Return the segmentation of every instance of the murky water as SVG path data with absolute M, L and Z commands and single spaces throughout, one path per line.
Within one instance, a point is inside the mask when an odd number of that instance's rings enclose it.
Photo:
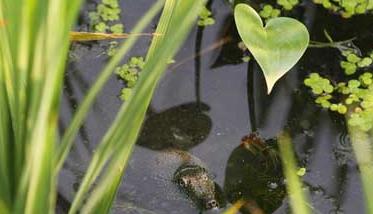
M 257 187 L 255 179 L 245 179 L 239 172 L 258 163 L 242 155 L 240 147 L 242 137 L 256 131 L 265 139 L 272 139 L 285 127 L 290 128 L 299 161 L 307 170 L 303 180 L 311 190 L 312 206 L 315 213 L 365 213 L 358 170 L 352 155 L 342 117 L 322 110 L 314 104 L 311 95 L 303 85 L 303 79 L 310 72 L 321 71 L 330 76 L 339 77 L 338 59 L 340 58 L 338 51 L 331 49 L 308 49 L 301 62 L 278 83 L 271 94 L 267 96 L 264 79 L 259 67 L 254 62 L 243 63 L 241 59 L 244 53 L 237 48 L 238 37 L 233 24 L 231 7 L 222 0 L 214 0 L 211 5 L 216 21 L 215 25 L 203 29 L 195 27 L 175 59 L 176 63 L 171 65 L 160 82 L 153 98 L 146 123 L 132 157 L 118 195 L 114 209 L 114 213 L 199 213 L 197 209 L 172 181 L 172 177 L 180 165 L 187 159 L 197 161 L 207 169 L 217 184 L 227 193 L 243 194 Z M 91 154 L 113 119 L 121 103 L 118 97 L 122 83 L 113 75 L 93 107 L 82 129 L 60 177 L 60 204 L 68 205 L 89 162 Z M 325 41 L 323 30 L 327 30 L 335 40 L 345 40 L 357 36 L 356 44 L 363 52 L 373 49 L 373 16 L 361 16 L 346 20 L 331 14 L 309 2 L 292 15 L 305 22 L 311 33 L 311 39 L 317 41 Z M 107 60 L 104 53 L 105 49 L 103 43 L 76 44 L 73 51 L 74 56 L 67 71 L 61 121 L 61 131 L 65 127 L 77 105 Z M 122 0 L 122 21 L 127 29 L 131 29 L 136 22 L 151 4 L 153 0 Z M 282 213 L 289 213 L 288 201 L 286 197 L 276 193 L 267 212 Z M 150 40 L 144 37 L 131 52 L 131 56 L 144 56 Z M 281 177 L 273 176 L 263 191 L 281 188 Z M 155 21 L 146 31 L 150 32 L 154 30 Z M 80 25 L 86 22 L 83 14 Z M 86 8 L 92 7 L 92 1 Z M 253 198 L 257 202 L 263 199 Z

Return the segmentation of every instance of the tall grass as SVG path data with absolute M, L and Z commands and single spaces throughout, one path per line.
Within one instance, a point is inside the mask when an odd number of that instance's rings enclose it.
M 307 214 L 311 213 L 309 205 L 308 193 L 304 190 L 303 185 L 300 179 L 297 174 L 297 166 L 291 142 L 291 137 L 285 132 L 280 134 L 278 138 L 279 149 L 280 151 L 282 164 L 283 166 L 283 171 L 286 178 L 286 182 L 288 195 L 290 199 L 290 203 L 292 211 L 292 213 L 303 214 Z
M 87 94 L 75 114 L 72 122 L 60 141 L 57 131 L 57 124 L 64 74 L 69 46 L 69 34 L 81 5 L 81 0 L 0 0 L 0 164 L 0 213 L 54 213 L 55 209 L 57 176 L 68 154 L 76 135 L 94 100 L 123 56 L 128 52 L 136 41 L 137 37 L 131 37 L 123 43 L 116 56 L 111 59 Z M 120 109 L 116 118 L 102 140 L 91 160 L 89 167 L 72 205 L 70 213 L 108 213 L 115 197 L 116 193 L 155 87 L 167 65 L 168 60 L 172 58 L 186 37 L 204 2 L 200 0 L 193 1 L 159 0 L 139 22 L 132 33 L 140 33 L 143 29 L 166 3 L 157 30 L 162 36 L 154 38 L 142 74 L 131 98 Z M 93 192 L 89 195 L 85 195 L 89 191 Z M 100 175 L 100 180 L 95 180 Z M 106 166 L 103 174 L 103 166 Z M 96 185 L 92 188 L 94 181 Z
M 306 214 L 311 213 L 311 209 L 312 207 L 307 194 L 304 190 L 303 185 L 296 173 L 297 170 L 296 163 L 290 137 L 287 133 L 284 133 L 279 136 L 278 140 L 283 167 L 284 174 L 286 178 L 287 185 L 287 189 L 289 196 L 293 213 Z M 373 154 L 372 137 L 369 132 L 365 132 L 355 127 L 348 126 L 351 142 L 360 173 L 365 201 L 366 213 L 373 214 L 373 204 L 370 202 L 373 198 L 373 184 L 372 180 L 373 176 Z
M 369 132 L 365 132 L 355 127 L 350 126 L 348 127 L 352 146 L 360 172 L 363 190 L 366 208 L 366 213 L 373 214 L 373 202 L 372 204 L 373 196 L 373 153 L 372 136 Z

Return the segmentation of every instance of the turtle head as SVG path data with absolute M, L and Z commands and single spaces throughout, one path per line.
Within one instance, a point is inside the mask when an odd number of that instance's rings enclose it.
M 207 171 L 207 170 L 200 166 L 196 165 L 191 165 L 183 165 L 178 168 L 174 175 L 174 181 L 177 185 L 180 190 L 184 193 L 202 210 L 219 209 L 222 205 L 220 201 L 219 194 L 219 188 Z

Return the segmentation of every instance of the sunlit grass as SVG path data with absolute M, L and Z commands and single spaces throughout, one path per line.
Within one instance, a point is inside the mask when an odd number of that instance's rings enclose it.
M 291 208 L 293 213 L 302 214 L 307 214 L 311 213 L 309 205 L 309 200 L 307 192 L 304 190 L 303 185 L 301 180 L 297 174 L 297 169 L 298 169 L 296 161 L 293 150 L 290 136 L 284 132 L 278 138 L 278 142 L 280 151 L 284 174 L 286 179 L 287 190 L 290 201 Z
M 67 157 L 76 135 L 98 93 L 112 74 L 115 67 L 134 44 L 139 37 L 129 37 L 101 73 L 78 108 L 70 125 L 60 141 L 57 130 L 57 123 L 65 69 L 67 58 L 71 30 L 82 2 L 78 0 L 67 1 L 63 0 L 0 0 L 0 152 L 0 213 L 55 213 L 57 175 Z M 142 74 L 131 98 L 120 109 L 117 116 L 96 150 L 82 183 L 72 205 L 70 213 L 77 213 L 80 209 L 84 213 L 108 213 L 113 202 L 123 174 L 155 87 L 169 61 L 180 47 L 203 5 L 203 0 L 192 1 L 158 0 L 133 29 L 133 34 L 141 33 L 144 28 L 155 16 L 165 4 L 165 8 L 156 32 L 163 35 L 154 38 Z M 95 180 L 102 172 L 104 164 L 106 169 L 99 181 Z M 85 195 L 89 191 L 94 191 L 89 196 Z M 96 182 L 95 188 L 90 188 Z

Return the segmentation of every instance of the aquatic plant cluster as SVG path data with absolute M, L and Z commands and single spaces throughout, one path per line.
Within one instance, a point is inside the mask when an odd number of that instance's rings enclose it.
M 121 10 L 119 6 L 118 0 L 102 0 L 101 4 L 98 4 L 95 11 L 89 12 L 90 26 L 91 30 L 95 32 L 105 33 L 109 32 L 118 34 L 124 32 L 124 27 L 122 23 L 120 23 L 120 16 Z M 143 57 L 131 57 L 127 63 L 117 67 L 115 70 L 115 72 L 121 80 L 123 80 L 125 87 L 123 87 L 120 93 L 120 97 L 122 101 L 127 101 L 132 93 L 132 90 L 136 83 L 139 75 L 142 68 L 145 63 Z M 212 17 L 212 13 L 205 5 L 200 13 L 199 12 L 198 26 L 204 27 L 212 25 L 215 23 L 215 19 Z M 110 57 L 114 56 L 117 51 L 118 43 L 117 41 L 113 41 L 109 43 L 109 46 L 106 53 Z
M 197 23 L 199 27 L 200 26 L 204 27 L 212 25 L 215 23 L 215 19 L 212 16 L 212 12 L 205 6 L 202 11 L 201 11 L 199 15 L 199 19 Z
M 123 101 L 127 101 L 131 95 L 133 89 L 136 84 L 139 77 L 139 75 L 145 63 L 143 57 L 131 57 L 127 63 L 123 65 L 116 68 L 115 73 L 124 81 L 125 85 L 125 86 L 121 91 L 120 97 Z
M 373 4 L 372 1 L 368 0 L 344 0 L 346 1 L 340 0 L 313 0 L 315 4 L 320 4 L 325 8 L 333 11 L 342 15 L 342 17 L 347 18 L 357 14 L 364 14 L 368 12 L 372 12 L 373 8 Z
M 359 14 L 364 14 L 369 13 L 373 11 L 373 3 L 368 0 L 350 0 L 346 1 L 338 0 L 313 0 L 314 3 L 321 5 L 326 9 L 330 10 L 341 15 L 342 17 L 347 18 Z M 278 17 L 280 16 L 282 12 L 291 10 L 302 2 L 298 0 L 277 0 L 277 5 L 275 6 L 268 4 L 263 4 L 260 12 L 259 13 L 262 18 L 267 19 Z
M 304 80 L 304 84 L 312 89 L 312 93 L 316 96 L 315 102 L 321 106 L 334 112 L 337 112 L 346 116 L 349 125 L 356 127 L 364 131 L 372 130 L 373 126 L 373 71 L 370 70 L 373 63 L 373 52 L 368 56 L 364 57 L 360 57 L 354 53 L 347 51 L 342 53 L 346 60 L 341 61 L 340 65 L 346 76 L 350 77 L 348 81 L 346 81 L 335 83 L 326 78 L 322 77 L 317 73 L 312 73 Z
M 123 24 L 119 23 L 120 19 L 120 17 L 121 9 L 119 5 L 118 0 L 102 0 L 102 2 L 96 6 L 96 10 L 94 11 L 89 12 L 90 26 L 91 30 L 95 32 L 99 32 L 103 33 L 107 32 L 120 34 L 119 33 L 124 33 L 124 28 Z
M 271 18 L 279 17 L 281 15 L 281 11 L 287 11 L 291 10 L 296 6 L 299 4 L 299 0 L 277 0 L 278 7 L 279 5 L 281 9 L 276 8 L 274 7 L 270 4 L 265 4 L 262 6 L 262 10 L 259 13 L 259 15 L 263 18 L 267 20 Z

